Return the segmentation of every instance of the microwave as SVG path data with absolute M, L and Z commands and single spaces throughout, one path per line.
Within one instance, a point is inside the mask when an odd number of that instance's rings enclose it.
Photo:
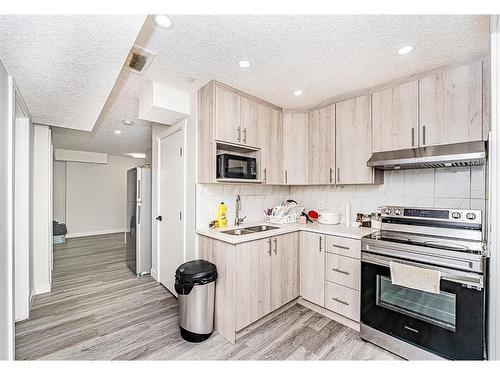
M 256 159 L 251 157 L 246 157 L 238 155 L 228 154 L 218 154 L 217 157 L 217 178 L 243 179 L 254 180 L 257 178 L 257 172 Z

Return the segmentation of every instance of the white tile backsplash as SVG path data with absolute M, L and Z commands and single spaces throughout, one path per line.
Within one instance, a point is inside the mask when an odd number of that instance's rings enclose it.
M 442 198 L 471 198 L 471 168 L 451 168 L 447 169 L 435 169 L 435 196 Z
M 197 228 L 206 228 L 211 220 L 215 220 L 218 204 L 223 200 L 228 207 L 228 223 L 234 223 L 236 195 L 240 194 L 242 202 L 242 215 L 247 217 L 246 222 L 263 221 L 263 209 L 273 207 L 286 199 L 294 199 L 307 209 L 340 211 L 341 221 L 344 222 L 345 203 L 350 203 L 353 218 L 357 212 L 370 213 L 383 205 L 404 205 L 422 207 L 477 209 L 485 210 L 486 205 L 485 194 L 485 174 L 483 166 L 465 168 L 452 168 L 394 171 L 386 171 L 383 185 L 308 186 L 276 186 L 241 184 L 227 185 L 212 184 L 197 185 Z

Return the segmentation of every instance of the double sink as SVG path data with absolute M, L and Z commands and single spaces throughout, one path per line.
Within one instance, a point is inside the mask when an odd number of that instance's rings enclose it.
M 238 228 L 230 230 L 220 232 L 226 234 L 230 235 L 239 236 L 247 234 L 251 234 L 263 232 L 276 229 L 279 229 L 279 227 L 267 225 L 259 225 L 250 227 L 242 228 Z

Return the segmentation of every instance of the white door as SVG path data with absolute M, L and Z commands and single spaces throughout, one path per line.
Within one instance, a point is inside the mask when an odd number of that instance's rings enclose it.
M 182 129 L 165 137 L 160 140 L 159 193 L 159 200 L 160 214 L 163 218 L 159 225 L 159 280 L 169 291 L 176 295 L 174 287 L 175 272 L 179 265 L 183 263 L 184 258 L 183 243 L 183 211 L 182 213 L 184 199 L 183 194 L 183 158 L 182 154 L 183 136 L 183 131 Z

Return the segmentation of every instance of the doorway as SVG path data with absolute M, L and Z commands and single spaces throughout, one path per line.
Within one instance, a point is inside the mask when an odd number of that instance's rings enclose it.
M 161 219 L 158 230 L 159 236 L 159 257 L 158 261 L 159 267 L 159 281 L 172 293 L 177 296 L 174 288 L 175 272 L 178 267 L 184 260 L 184 215 L 183 211 L 184 201 L 184 165 L 183 154 L 184 130 L 182 126 L 175 126 L 159 136 L 159 187 L 158 196 Z

